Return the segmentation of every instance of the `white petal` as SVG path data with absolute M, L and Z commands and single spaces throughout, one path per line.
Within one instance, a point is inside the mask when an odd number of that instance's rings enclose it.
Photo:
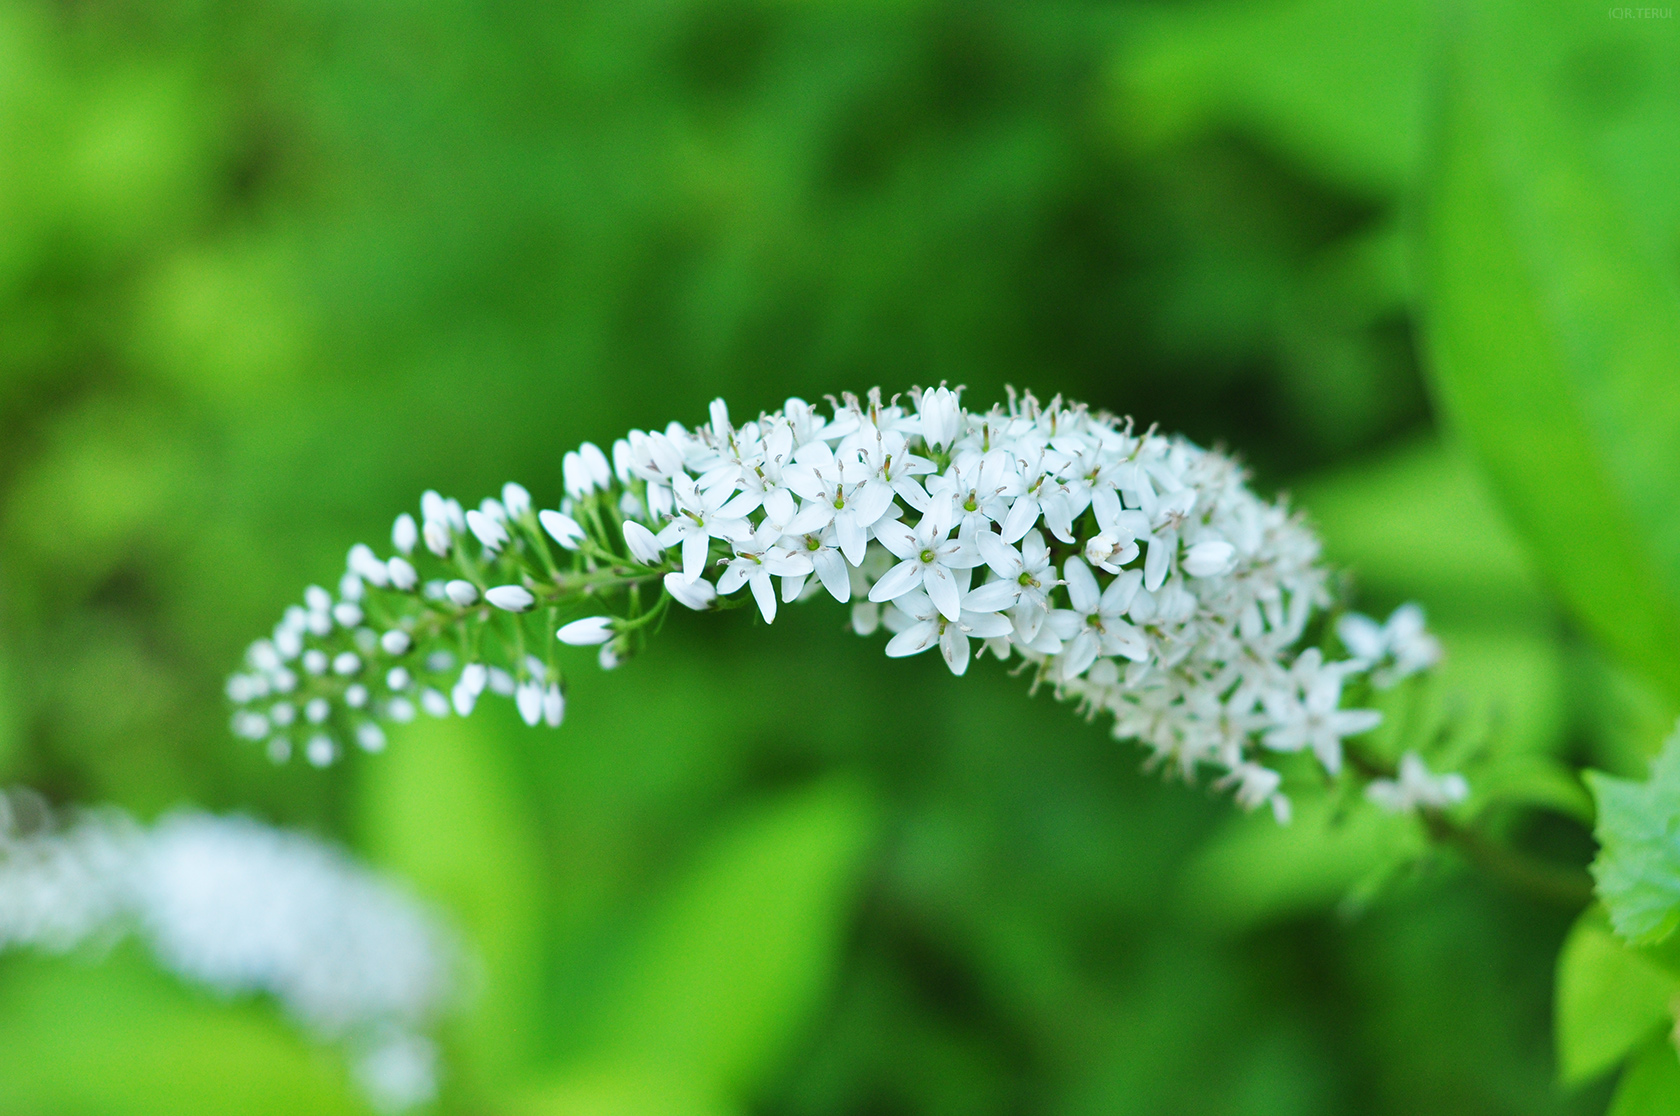
M 951 571 L 938 564 L 930 564 L 923 569 L 923 585 L 930 599 L 941 614 L 949 621 L 955 621 L 960 617 L 962 594 Z
M 869 590 L 868 599 L 877 603 L 892 600 L 920 586 L 922 579 L 921 564 L 913 560 L 906 560 L 893 567 Z
M 824 587 L 837 602 L 844 603 L 849 602 L 851 593 L 850 580 L 845 561 L 837 551 L 825 548 L 812 555 L 812 561 L 815 572 Z
M 758 604 L 766 623 L 773 623 L 777 610 L 776 594 L 768 571 L 760 570 L 747 580 L 753 596 Z
M 890 657 L 905 657 L 923 652 L 932 646 L 939 639 L 939 625 L 933 621 L 921 621 L 893 637 L 886 646 L 886 654 Z
M 939 639 L 942 657 L 954 675 L 960 676 L 965 673 L 970 661 L 970 649 L 968 636 L 961 631 L 955 623 L 947 626 Z
M 1075 612 L 1088 614 L 1096 611 L 1101 601 L 1101 591 L 1093 574 L 1083 560 L 1075 556 L 1067 559 L 1063 566 L 1063 573 L 1069 598 Z
M 701 530 L 691 529 L 684 536 L 682 546 L 683 569 L 682 573 L 685 581 L 692 583 L 699 579 L 705 567 L 710 545 L 710 537 Z
M 873 533 L 887 550 L 900 559 L 911 559 L 921 547 L 917 534 L 900 520 L 888 520 L 874 524 Z

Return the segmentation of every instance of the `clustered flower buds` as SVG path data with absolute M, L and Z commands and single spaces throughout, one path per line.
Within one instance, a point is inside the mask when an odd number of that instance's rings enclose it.
M 736 427 L 719 399 L 704 427 L 632 432 L 606 453 L 589 443 L 562 459 L 566 496 L 557 509 L 537 509 L 518 484 L 469 511 L 431 491 L 392 527 L 397 556 L 382 561 L 368 546 L 353 547 L 338 599 L 315 587 L 247 657 L 250 670 L 231 679 L 235 730 L 285 759 L 300 738 L 311 762 L 331 762 L 344 736 L 377 751 L 376 719 L 469 712 L 482 690 L 513 697 L 526 722 L 558 724 L 563 706 L 555 644 L 595 648 L 603 668 L 627 659 L 672 602 L 699 611 L 750 600 L 768 624 L 782 605 L 823 593 L 851 607 L 852 627 L 864 636 L 885 628 L 893 658 L 935 650 L 959 676 L 982 651 L 1008 662 L 1092 714 L 1112 714 L 1116 737 L 1137 740 L 1184 777 L 1212 768 L 1243 804 L 1289 814 L 1272 756 L 1309 752 L 1329 776 L 1342 770 L 1343 740 L 1376 727 L 1377 711 L 1341 708 L 1347 679 L 1360 675 L 1382 689 L 1433 664 L 1440 652 L 1413 605 L 1383 625 L 1345 616 L 1338 631 L 1354 657 L 1333 662 L 1303 641 L 1313 617 L 1331 602 L 1316 537 L 1297 515 L 1254 494 L 1230 457 L 1077 405 L 1025 395 L 980 413 L 961 407 L 960 391 L 941 386 L 884 401 L 878 391 L 834 400 L 827 415 L 800 399 Z
M 377 1107 L 394 1111 L 429 1102 L 436 1092 L 436 1049 L 426 1032 L 453 997 L 457 947 L 438 919 L 397 887 L 313 837 L 268 827 L 247 818 L 175 812 L 146 830 L 117 810 L 87 812 L 62 827 L 32 793 L 0 793 L 0 948 L 31 947 L 58 953 L 129 931 L 140 936 L 166 970 L 223 995 L 271 994 L 298 1025 L 320 1040 L 343 1043 L 353 1056 L 356 1079 Z

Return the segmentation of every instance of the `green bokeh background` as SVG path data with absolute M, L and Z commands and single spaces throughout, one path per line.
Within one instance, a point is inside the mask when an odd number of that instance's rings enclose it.
M 620 0 L 568 3 L 0 2 L 0 776 L 64 803 L 116 802 L 146 819 L 181 803 L 248 812 L 342 840 L 449 911 L 479 958 L 471 1000 L 447 1026 L 444 1112 L 803 1115 L 1602 1112 L 1607 1089 L 1556 1086 L 1550 1036 L 1552 960 L 1572 914 L 1508 892 L 1444 859 L 1373 880 L 1390 833 L 1277 832 L 1212 794 L 1139 771 L 1141 753 L 985 661 L 957 680 L 934 658 L 889 662 L 819 600 L 766 627 L 744 613 L 677 618 L 646 655 L 607 675 L 578 653 L 561 730 L 525 730 L 506 707 L 398 731 L 386 756 L 276 769 L 228 733 L 220 680 L 308 581 L 332 584 L 352 541 L 378 539 L 427 486 L 474 501 L 516 478 L 552 507 L 566 448 L 703 414 L 717 394 L 739 415 L 833 392 L 952 381 L 983 405 L 1011 386 L 1072 397 L 1231 448 L 1315 518 L 1358 606 L 1377 613 L 1419 598 L 1444 637 L 1457 714 L 1486 721 L 1508 754 L 1640 772 L 1627 722 L 1650 715 L 1564 621 L 1470 465 L 1436 429 L 1415 341 L 1407 198 L 1421 159 L 1439 13 L 1421 0 L 1173 5 L 866 0 Z M 109 956 L 0 958 L 0 1113 L 358 1112 L 338 1056 L 296 1036 L 266 1002 L 223 1003 L 178 986 L 126 947 Z M 1560 14 L 1555 77 L 1667 270 L 1680 261 L 1680 70 L 1673 27 L 1624 26 Z M 1551 810 L 1510 812 L 1511 840 L 1584 864 L 1587 833 L 1562 791 Z

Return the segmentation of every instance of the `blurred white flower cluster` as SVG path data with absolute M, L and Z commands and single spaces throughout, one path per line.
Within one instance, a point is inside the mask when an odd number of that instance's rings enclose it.
M 262 825 L 250 819 L 186 812 L 171 814 L 148 830 L 117 810 L 86 812 L 63 828 L 25 791 L 0 796 L 0 948 L 29 946 L 57 952 L 135 932 L 167 970 L 225 996 L 266 992 L 312 1037 L 346 1044 L 358 1082 L 378 1108 L 395 1111 L 427 1102 L 436 1092 L 436 1050 L 425 1032 L 449 1001 L 455 973 L 456 948 L 437 918 L 392 884 L 315 838 Z
M 1379 723 L 1376 711 L 1341 708 L 1345 681 L 1361 674 L 1383 688 L 1430 665 L 1439 654 L 1415 610 L 1401 610 L 1386 628 L 1362 617 L 1345 619 L 1341 636 L 1356 657 L 1333 662 L 1300 645 L 1316 612 L 1330 602 L 1317 539 L 1297 515 L 1252 493 L 1232 458 L 1057 398 L 1044 405 L 1029 394 L 982 412 L 962 408 L 958 392 L 942 386 L 892 398 L 843 396 L 825 413 L 799 399 L 737 426 L 719 399 L 703 427 L 631 432 L 607 453 L 588 443 L 562 460 L 567 495 L 557 510 L 537 510 L 518 484 L 472 510 L 427 492 L 418 522 L 405 513 L 393 528 L 393 558 L 355 547 L 337 599 L 318 588 L 248 655 L 250 671 L 231 680 L 236 731 L 289 755 L 295 723 L 305 725 L 306 755 L 324 764 L 338 752 L 328 720 L 371 749 L 384 744 L 373 718 L 469 712 L 483 689 L 514 696 L 527 723 L 558 723 L 563 706 L 556 667 L 526 651 L 570 612 L 591 611 L 557 628 L 559 643 L 596 647 L 606 668 L 634 653 L 649 626 L 673 601 L 694 610 L 721 606 L 744 588 L 767 623 L 783 604 L 824 592 L 850 607 L 859 634 L 887 629 L 889 657 L 937 649 L 953 673 L 964 674 L 978 646 L 1094 712 L 1112 713 L 1117 737 L 1137 739 L 1187 777 L 1206 766 L 1220 772 L 1244 805 L 1289 813 L 1268 754 L 1309 751 L 1331 776 L 1342 768 L 1342 741 Z M 455 656 L 427 648 L 441 634 L 470 651 L 457 676 Z M 618 596 L 626 607 L 601 615 L 599 602 Z

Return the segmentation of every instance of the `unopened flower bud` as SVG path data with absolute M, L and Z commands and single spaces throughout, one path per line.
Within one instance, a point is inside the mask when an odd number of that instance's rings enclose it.
M 445 586 L 445 593 L 452 602 L 463 608 L 470 606 L 478 600 L 479 594 L 477 588 L 470 582 L 460 579 L 455 579 L 448 582 Z
M 427 519 L 424 524 L 423 535 L 427 549 L 439 558 L 447 558 L 452 551 L 453 537 L 450 527 L 440 519 Z
M 591 442 L 585 442 L 579 447 L 578 455 L 587 476 L 595 488 L 604 490 L 611 485 L 612 473 L 606 456 L 598 446 Z
M 581 525 L 569 516 L 555 510 L 543 510 L 539 515 L 539 519 L 546 532 L 562 547 L 569 550 L 576 550 L 587 536 Z
M 349 552 L 347 562 L 348 569 L 366 581 L 382 588 L 388 584 L 389 578 L 386 567 L 366 544 L 357 543 Z
M 353 572 L 347 571 L 341 578 L 339 584 L 339 595 L 342 600 L 360 602 L 365 594 L 364 584 L 360 576 Z
M 325 673 L 329 664 L 329 659 L 325 652 L 312 648 L 303 653 L 302 664 L 307 673 L 318 676 Z
M 412 680 L 412 676 L 406 668 L 399 666 L 391 668 L 386 677 L 387 688 L 394 692 L 399 692 L 407 689 Z
M 517 585 L 503 585 L 489 588 L 485 593 L 485 599 L 491 604 L 501 609 L 513 612 L 525 612 L 535 605 L 535 597 L 528 589 Z
M 404 512 L 397 517 L 392 528 L 392 544 L 398 552 L 405 556 L 412 553 L 419 538 L 419 532 L 416 522 L 410 513 Z
M 607 616 L 594 616 L 573 621 L 560 628 L 557 633 L 557 637 L 561 642 L 575 646 L 585 646 L 603 644 L 612 638 L 614 633 L 614 618 Z
M 717 597 L 715 587 L 702 577 L 691 583 L 685 582 L 680 572 L 673 571 L 666 574 L 663 581 L 666 591 L 678 602 L 691 609 L 699 611 L 709 609 Z
M 515 482 L 509 482 L 502 488 L 502 503 L 509 518 L 514 519 L 522 518 L 530 511 L 532 504 L 529 492 L 521 485 Z
M 320 724 L 328 718 L 331 710 L 330 703 L 324 697 L 317 697 L 312 699 L 305 705 L 304 712 L 306 720 L 311 724 Z
M 400 556 L 394 556 L 387 562 L 387 568 L 392 586 L 401 591 L 407 592 L 412 590 L 418 582 L 418 573 L 408 560 Z
M 323 768 L 332 764 L 337 757 L 337 746 L 330 736 L 323 734 L 316 734 L 307 741 L 305 753 L 308 762 L 315 767 Z
M 360 683 L 356 683 L 347 687 L 344 696 L 345 704 L 352 709 L 362 709 L 368 704 L 369 693 L 366 687 Z
M 385 632 L 380 638 L 380 645 L 386 654 L 393 656 L 400 656 L 407 653 L 412 645 L 412 640 L 408 633 L 399 629 L 392 629 Z M 392 686 L 393 689 L 401 689 L 401 686 Z
M 642 524 L 634 521 L 626 521 L 623 525 L 623 534 L 632 557 L 644 565 L 656 565 L 663 562 L 664 548 L 658 541 L 654 533 Z
M 518 685 L 515 696 L 516 706 L 523 721 L 529 726 L 535 726 L 540 722 L 542 715 L 543 691 L 541 683 L 534 680 L 528 680 Z
M 450 712 L 450 702 L 442 693 L 434 688 L 428 688 L 421 693 L 421 706 L 425 712 L 434 717 L 440 718 L 447 717 Z
M 339 624 L 345 627 L 354 627 L 362 622 L 363 616 L 363 611 L 357 604 L 347 601 L 341 601 L 333 607 L 332 612 L 333 619 Z
M 372 753 L 382 752 L 387 743 L 386 734 L 377 724 L 370 722 L 364 722 L 356 728 L 356 737 L 358 745 L 365 751 Z
M 559 727 L 563 720 L 565 705 L 564 693 L 558 684 L 550 683 L 543 692 L 543 702 L 542 709 L 544 722 L 549 727 L 554 728 Z
M 468 528 L 487 551 L 497 551 L 506 544 L 509 537 L 503 524 L 496 519 L 480 510 L 474 510 L 466 512 L 466 523 Z
M 333 660 L 332 666 L 334 673 L 343 676 L 353 675 L 360 671 L 362 665 L 360 657 L 353 652 L 346 651 L 339 654 Z
M 324 612 L 330 610 L 333 603 L 331 595 L 321 587 L 315 585 L 311 585 L 305 588 L 304 594 L 306 607 L 313 612 Z
M 567 493 L 575 499 L 585 498 L 591 493 L 593 486 L 588 473 L 577 451 L 567 451 L 562 458 L 563 483 Z

